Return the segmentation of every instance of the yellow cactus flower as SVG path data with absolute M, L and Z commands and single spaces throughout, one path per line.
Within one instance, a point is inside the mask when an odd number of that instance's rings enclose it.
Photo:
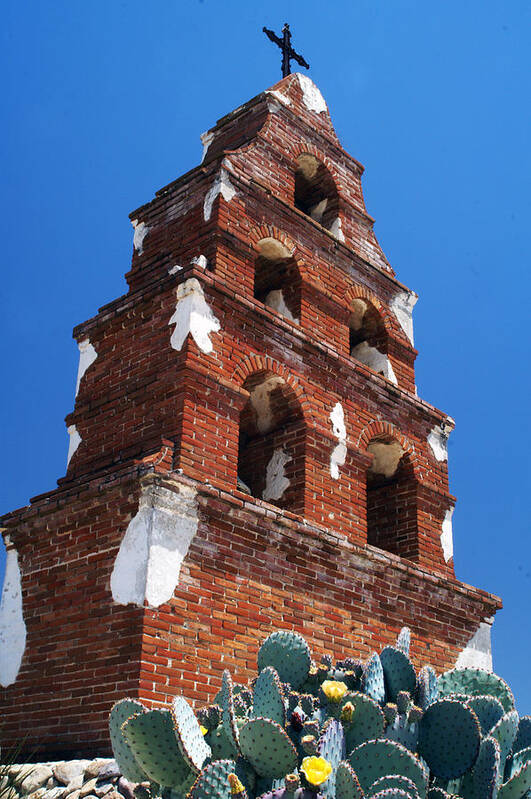
M 235 773 L 230 773 L 228 776 L 228 780 L 230 788 L 231 796 L 237 795 L 243 793 L 245 789 L 243 785 Z
M 301 769 L 310 785 L 316 786 L 320 785 L 326 781 L 332 772 L 332 766 L 325 758 L 318 756 L 307 756 L 302 760 Z
M 329 700 L 333 702 L 339 702 L 348 691 L 348 687 L 344 682 L 332 680 L 326 680 L 322 683 L 321 687 L 324 693 Z
M 208 733 L 208 729 L 202 725 L 200 725 L 200 729 L 202 734 L 205 735 Z

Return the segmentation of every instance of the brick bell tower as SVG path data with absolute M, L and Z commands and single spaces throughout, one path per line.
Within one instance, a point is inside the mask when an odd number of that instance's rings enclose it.
M 214 696 L 225 666 L 243 681 L 252 673 L 260 640 L 275 628 L 300 630 L 318 653 L 369 655 L 372 649 L 392 642 L 403 623 L 414 630 L 414 660 L 442 669 L 458 663 L 490 665 L 489 630 L 500 599 L 456 580 L 452 560 L 451 514 L 456 500 L 449 492 L 446 442 L 454 421 L 418 397 L 415 390 L 412 311 L 417 296 L 397 280 L 378 243 L 361 194 L 362 166 L 341 148 L 321 93 L 308 77 L 294 73 L 223 118 L 203 136 L 203 163 L 167 186 L 133 214 L 134 244 L 128 291 L 73 331 L 80 350 L 75 409 L 66 419 L 70 438 L 67 473 L 55 489 L 2 519 L 9 558 L 0 615 L 3 734 L 9 741 L 28 733 L 28 747 L 38 744 L 47 754 L 104 753 L 108 750 L 106 719 L 112 702 L 126 695 L 159 704 L 182 692 L 201 703 Z

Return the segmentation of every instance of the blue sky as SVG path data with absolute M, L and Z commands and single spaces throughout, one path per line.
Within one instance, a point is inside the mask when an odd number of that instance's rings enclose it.
M 494 626 L 494 669 L 511 683 L 520 713 L 531 713 L 529 602 L 531 583 L 531 540 L 529 528 L 529 348 L 526 319 L 529 315 L 530 121 L 530 4 L 525 0 L 447 0 L 443 3 L 397 0 L 280 1 L 104 0 L 57 0 L 53 3 L 6 0 L 2 24 L 3 125 L 1 217 L 3 266 L 1 332 L 3 387 L 1 395 L 3 478 L 0 482 L 0 513 L 26 504 L 31 496 L 52 489 L 65 470 L 67 439 L 63 418 L 72 409 L 77 361 L 71 328 L 123 292 L 133 244 L 128 213 L 153 196 L 154 191 L 199 163 L 201 151 L 199 135 L 223 115 L 279 80 L 280 54 L 261 32 L 263 24 L 278 31 L 289 20 L 295 46 L 312 65 L 309 74 L 322 90 L 344 148 L 365 165 L 364 188 L 368 211 L 375 217 L 377 235 L 400 280 L 421 295 L 414 313 L 419 395 L 456 418 L 457 427 L 449 442 L 451 490 L 459 498 L 453 521 L 457 577 L 503 596 L 505 605 Z

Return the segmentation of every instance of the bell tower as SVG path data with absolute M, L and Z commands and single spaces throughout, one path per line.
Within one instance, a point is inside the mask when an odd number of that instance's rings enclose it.
M 301 631 L 316 653 L 365 655 L 393 641 L 403 623 L 414 630 L 413 659 L 442 670 L 456 663 L 490 665 L 489 630 L 500 599 L 456 580 L 453 567 L 451 518 L 455 500 L 448 487 L 447 442 L 454 420 L 416 396 L 412 313 L 417 295 L 400 283 L 379 245 L 361 193 L 362 166 L 341 148 L 321 93 L 309 78 L 296 72 L 218 121 L 203 137 L 203 162 L 164 188 L 131 215 L 135 239 L 127 292 L 73 330 L 81 352 L 75 406 L 66 419 L 70 440 L 68 467 L 57 488 L 2 518 L 9 555 L 0 622 L 5 653 L 0 662 L 4 734 L 14 739 L 24 730 L 49 753 L 104 752 L 108 748 L 106 718 L 113 701 L 127 695 L 156 705 L 182 690 L 201 704 L 215 695 L 225 666 L 244 681 L 254 671 L 258 642 L 275 628 Z

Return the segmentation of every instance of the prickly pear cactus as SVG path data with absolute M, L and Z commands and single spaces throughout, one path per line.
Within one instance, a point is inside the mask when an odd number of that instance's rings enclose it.
M 395 645 L 373 653 L 364 665 L 348 653 L 336 663 L 330 653 L 312 662 L 308 645 L 300 635 L 286 631 L 273 632 L 263 643 L 258 654 L 258 676 L 248 685 L 234 683 L 228 670 L 223 673 L 221 687 L 212 704 L 195 712 L 183 696 L 175 699 L 171 709 L 148 710 L 135 700 L 123 699 L 112 708 L 109 723 L 113 751 L 124 776 L 134 782 L 149 782 L 162 799 L 531 799 L 531 717 L 519 718 L 511 691 L 502 678 L 477 668 L 455 668 L 438 677 L 430 666 L 423 666 L 417 675 L 410 659 L 410 629 L 402 628 Z

